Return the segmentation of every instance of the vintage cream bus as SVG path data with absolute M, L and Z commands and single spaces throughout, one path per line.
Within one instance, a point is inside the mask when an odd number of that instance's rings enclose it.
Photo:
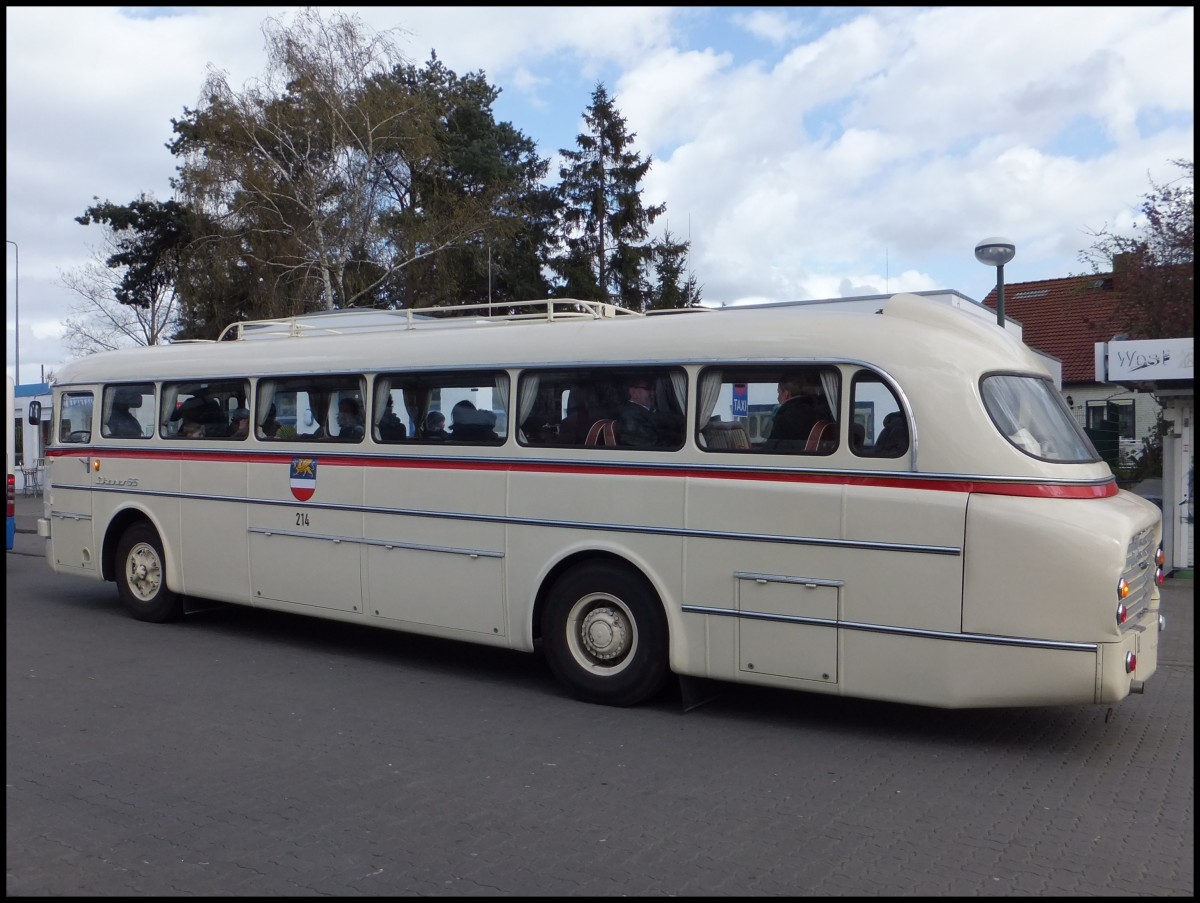
M 1141 689 L 1157 665 L 1161 526 L 1158 508 L 1119 488 L 1065 406 L 1037 355 L 1000 327 L 928 298 L 899 294 L 871 312 L 791 306 L 636 314 L 599 304 L 558 300 L 511 305 L 496 317 L 473 308 L 413 312 L 355 311 L 235 325 L 219 340 L 97 354 L 62 368 L 53 389 L 55 427 L 41 530 L 53 570 L 113 581 L 134 618 L 167 622 L 198 599 L 262 607 L 544 654 L 568 692 L 586 701 L 625 706 L 649 699 L 674 675 L 951 708 L 1113 703 Z

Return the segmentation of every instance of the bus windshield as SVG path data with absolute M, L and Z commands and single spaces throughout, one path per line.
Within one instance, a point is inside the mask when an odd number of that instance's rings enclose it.
M 1100 459 L 1089 439 L 1071 415 L 1063 400 L 1050 381 L 1042 378 L 1007 374 L 983 377 L 980 390 L 988 414 L 1009 442 L 1030 456 L 1045 460 L 1063 462 L 1094 462 Z

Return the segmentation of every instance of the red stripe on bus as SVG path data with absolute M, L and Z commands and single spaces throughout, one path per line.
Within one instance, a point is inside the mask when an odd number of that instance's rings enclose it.
M 599 467 L 589 464 L 510 461 L 499 462 L 451 460 L 431 457 L 387 458 L 358 456 L 307 450 L 303 456 L 319 459 L 324 466 L 359 466 L 392 468 L 563 474 L 685 477 L 695 479 L 764 481 L 771 482 L 886 487 L 928 491 L 959 492 L 1028 497 L 1075 499 L 1105 498 L 1117 495 L 1118 488 L 1114 477 L 1100 483 L 1068 484 L 1014 480 L 987 481 L 967 478 L 935 477 L 924 478 L 908 473 L 898 473 L 894 476 L 877 474 L 821 473 L 758 469 L 712 469 L 700 467 L 674 466 L 667 468 L 616 464 Z M 47 457 L 58 458 L 76 457 L 190 461 L 217 460 L 232 463 L 276 463 L 285 468 L 296 455 L 192 450 L 173 452 L 115 449 L 101 451 L 47 450 Z

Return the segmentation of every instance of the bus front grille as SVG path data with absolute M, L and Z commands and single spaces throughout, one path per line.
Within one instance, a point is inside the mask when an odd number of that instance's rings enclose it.
M 1151 527 L 1144 530 L 1134 536 L 1129 544 L 1123 577 L 1130 587 L 1129 594 L 1125 601 L 1128 616 L 1125 626 L 1132 626 L 1144 609 L 1150 605 L 1155 586 L 1155 530 Z

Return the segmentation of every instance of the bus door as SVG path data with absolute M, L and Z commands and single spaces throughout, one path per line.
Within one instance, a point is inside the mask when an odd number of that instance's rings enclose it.
M 96 575 L 100 566 L 100 550 L 94 535 L 92 499 L 97 476 L 93 468 L 94 450 L 91 446 L 93 430 L 94 394 L 89 391 L 62 392 L 56 400 L 55 416 L 58 453 L 48 458 L 44 486 L 49 502 L 50 532 L 47 555 L 52 565 L 60 571 Z

